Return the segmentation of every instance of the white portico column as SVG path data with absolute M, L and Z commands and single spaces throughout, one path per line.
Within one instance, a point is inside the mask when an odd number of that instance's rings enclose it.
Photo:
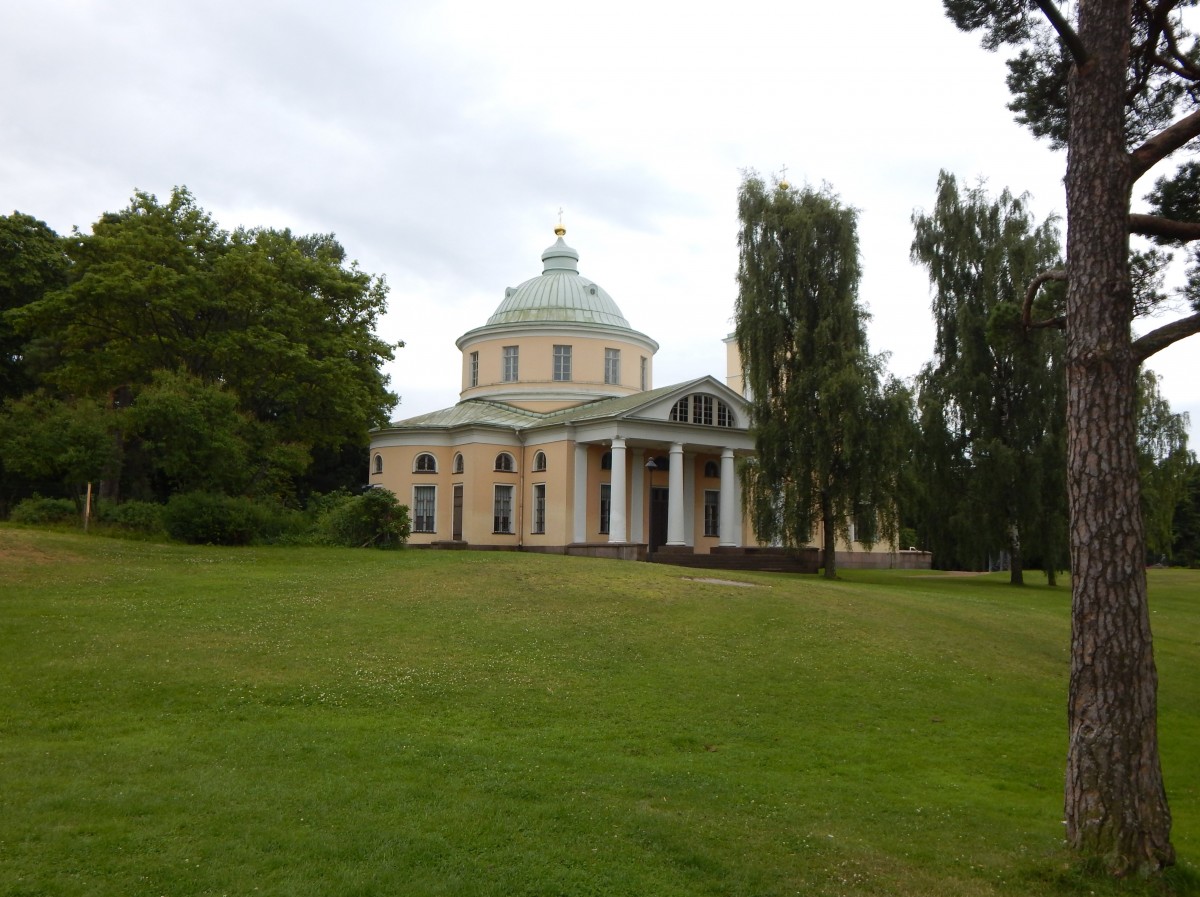
M 631 479 L 629 519 L 630 542 L 639 543 L 646 541 L 643 532 L 643 508 L 644 486 L 643 473 L 644 449 L 636 448 L 631 450 Z
M 626 449 L 625 440 L 620 436 L 612 438 L 611 449 L 611 458 L 609 542 L 627 542 L 626 507 Z
M 586 541 L 587 483 L 587 446 L 576 442 L 574 455 L 573 542 L 582 543 Z
M 668 546 L 685 546 L 683 446 L 679 443 L 672 443 L 670 449 L 669 472 L 669 495 L 667 541 Z
M 721 454 L 719 513 L 719 546 L 740 546 L 740 528 L 737 523 L 737 504 L 735 490 L 735 475 L 734 454 L 732 449 L 726 447 Z

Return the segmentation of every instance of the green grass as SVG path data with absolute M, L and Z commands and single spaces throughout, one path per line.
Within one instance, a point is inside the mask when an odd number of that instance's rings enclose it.
M 1057 895 L 1194 893 L 1200 849 L 1200 573 L 1150 572 L 1160 687 L 1160 737 L 1181 865 L 1164 884 L 1107 881 L 1077 872 L 1063 848 L 1061 800 L 1068 662 L 1068 590 L 1034 586 L 1016 591 L 997 579 L 848 571 L 843 582 L 768 574 L 727 574 L 758 589 L 690 581 L 695 571 L 652 565 L 505 553 L 196 548 L 0 527 L 0 895 L 890 895 Z

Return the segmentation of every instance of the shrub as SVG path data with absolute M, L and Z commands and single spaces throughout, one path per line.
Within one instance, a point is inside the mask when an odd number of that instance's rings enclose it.
M 139 501 L 128 501 L 118 504 L 98 504 L 96 517 L 100 522 L 134 532 L 152 535 L 164 533 L 164 506 L 158 503 Z
M 360 495 L 345 497 L 329 503 L 329 508 L 320 521 L 319 530 L 324 539 L 334 544 L 352 547 L 364 547 L 371 545 L 380 548 L 396 548 L 404 545 L 411 531 L 407 506 L 401 505 L 393 493 L 385 489 L 370 489 Z
M 10 518 L 13 522 L 34 525 L 46 525 L 78 522 L 81 514 L 75 503 L 69 499 L 60 499 L 44 498 L 35 495 L 18 503 L 12 512 Z
M 250 499 L 200 492 L 191 492 L 174 495 L 164 508 L 163 522 L 167 532 L 172 538 L 193 544 L 244 545 L 254 540 L 259 532 L 262 513 Z

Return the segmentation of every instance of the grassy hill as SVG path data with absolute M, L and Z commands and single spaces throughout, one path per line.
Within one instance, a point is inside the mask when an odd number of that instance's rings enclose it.
M 1061 842 L 1069 592 L 1035 586 L 1015 590 L 997 578 L 848 571 L 843 582 L 769 574 L 729 574 L 742 585 L 696 581 L 697 571 L 654 565 L 503 553 L 202 548 L 130 542 L 0 527 L 0 895 L 886 895 L 1151 894 L 1196 892 L 1200 851 L 1200 573 L 1151 570 L 1151 595 L 1161 687 L 1160 734 L 1181 864 L 1163 889 L 1138 882 L 1109 883 L 1073 871 Z

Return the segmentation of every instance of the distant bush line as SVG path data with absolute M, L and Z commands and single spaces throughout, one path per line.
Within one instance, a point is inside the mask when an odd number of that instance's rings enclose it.
M 107 535 L 154 539 L 170 539 L 191 544 L 236 545 L 322 545 L 356 547 L 397 548 L 406 544 L 411 528 L 408 509 L 388 490 L 372 489 L 356 494 L 343 490 L 312 497 L 305 509 L 289 508 L 275 502 L 196 491 L 173 495 L 165 504 L 140 501 L 95 503 L 88 528 Z M 28 526 L 81 528 L 84 524 L 82 507 L 70 499 L 33 496 L 15 505 L 9 521 Z

